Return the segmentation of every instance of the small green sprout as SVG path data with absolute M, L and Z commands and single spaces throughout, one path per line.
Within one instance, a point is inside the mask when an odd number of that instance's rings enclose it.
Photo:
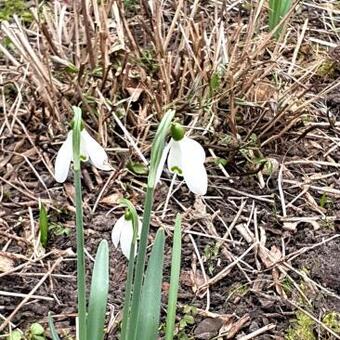
M 39 205 L 39 222 L 40 238 L 40 242 L 43 247 L 46 248 L 48 241 L 48 217 L 46 209 L 43 203 L 40 200 Z
M 269 3 L 269 27 L 272 32 L 275 28 L 285 16 L 289 11 L 290 7 L 291 9 L 292 1 L 290 0 L 270 0 Z M 279 37 L 282 29 L 282 27 L 281 27 L 276 30 L 276 31 L 274 35 L 276 39 L 277 38 Z

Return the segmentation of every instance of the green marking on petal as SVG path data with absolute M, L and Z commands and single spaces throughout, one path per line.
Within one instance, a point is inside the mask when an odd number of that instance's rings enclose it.
M 87 157 L 84 155 L 80 155 L 80 161 L 84 162 L 87 161 Z
M 183 172 L 179 167 L 175 166 L 171 168 L 171 171 L 179 175 L 182 175 L 183 173 Z

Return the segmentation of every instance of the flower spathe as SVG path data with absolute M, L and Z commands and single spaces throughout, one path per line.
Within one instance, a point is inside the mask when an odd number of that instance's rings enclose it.
M 101 145 L 84 129 L 81 131 L 80 150 L 80 155 L 83 160 L 90 160 L 93 165 L 99 169 L 106 171 L 113 170 L 108 161 L 108 157 L 105 151 Z M 62 183 L 66 180 L 69 170 L 71 162 L 73 159 L 73 155 L 72 136 L 73 134 L 72 129 L 68 134 L 66 139 L 59 150 L 56 158 L 55 165 L 55 178 L 57 182 Z
M 196 141 L 188 137 L 184 137 L 179 140 L 171 139 L 169 143 L 165 148 L 163 153 L 158 172 L 158 177 L 159 179 L 167 157 L 167 163 L 169 171 L 183 177 L 190 191 L 198 195 L 205 195 L 207 191 L 207 183 L 208 185 L 207 173 L 204 165 L 205 159 L 205 153 L 203 147 Z
M 111 237 L 112 237 L 112 241 L 115 247 L 118 248 L 119 244 L 123 254 L 128 260 L 130 256 L 130 251 L 133 238 L 133 228 L 132 219 L 126 219 L 125 215 L 124 215 L 118 219 L 113 227 Z M 138 236 L 139 236 L 142 226 L 142 225 L 139 219 L 138 220 Z

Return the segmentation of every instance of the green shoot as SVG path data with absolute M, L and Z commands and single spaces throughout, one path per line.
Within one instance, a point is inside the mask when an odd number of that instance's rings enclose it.
M 93 271 L 88 310 L 87 325 L 87 335 L 88 339 L 102 340 L 104 337 L 104 327 L 109 285 L 109 256 L 108 243 L 106 240 L 102 240 L 98 248 Z
M 180 271 L 181 259 L 181 218 L 179 214 L 176 217 L 174 236 L 172 251 L 172 258 L 171 269 L 170 284 L 167 313 L 166 326 L 166 333 L 165 340 L 172 340 L 174 335 L 176 311 L 177 298 L 178 292 Z
M 272 32 L 289 11 L 289 8 L 290 10 L 292 4 L 292 0 L 269 0 L 269 28 Z M 282 28 L 283 27 L 279 27 L 275 32 L 274 35 L 276 39 L 279 38 Z
M 138 340 L 157 340 L 160 317 L 161 297 L 162 279 L 163 273 L 164 253 L 165 235 L 163 229 L 159 229 L 157 233 L 148 264 L 147 270 L 142 291 L 141 302 L 139 305 L 140 312 L 138 316 L 137 330 Z
M 40 242 L 43 247 L 46 248 L 48 240 L 48 217 L 47 212 L 42 202 L 40 200 L 39 203 L 39 222 L 40 238 Z

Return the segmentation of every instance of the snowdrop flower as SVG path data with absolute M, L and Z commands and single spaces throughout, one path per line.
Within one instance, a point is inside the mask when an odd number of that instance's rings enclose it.
M 207 182 L 208 184 L 207 173 L 204 165 L 205 159 L 205 153 L 203 147 L 196 141 L 188 137 L 184 136 L 185 130 L 179 123 L 174 123 L 171 128 L 171 132 L 172 138 L 167 146 L 165 147 L 157 174 L 157 179 L 159 180 L 162 171 L 167 157 L 167 163 L 169 171 L 183 177 L 190 191 L 198 195 L 205 195 L 207 191 Z
M 108 161 L 108 157 L 105 151 L 95 139 L 84 129 L 81 132 L 80 151 L 81 159 L 85 161 L 90 159 L 91 163 L 99 169 L 103 170 L 108 171 L 112 169 Z M 66 180 L 69 170 L 72 159 L 73 161 L 72 129 L 68 134 L 66 139 L 59 150 L 56 158 L 55 167 L 55 178 L 57 182 L 62 183 Z
M 128 260 L 130 256 L 130 251 L 133 238 L 133 229 L 132 218 L 131 213 L 127 212 L 117 220 L 112 230 L 112 234 L 111 235 L 113 244 L 117 248 L 119 244 L 122 252 Z M 138 238 L 141 231 L 142 225 L 141 221 L 138 219 Z

